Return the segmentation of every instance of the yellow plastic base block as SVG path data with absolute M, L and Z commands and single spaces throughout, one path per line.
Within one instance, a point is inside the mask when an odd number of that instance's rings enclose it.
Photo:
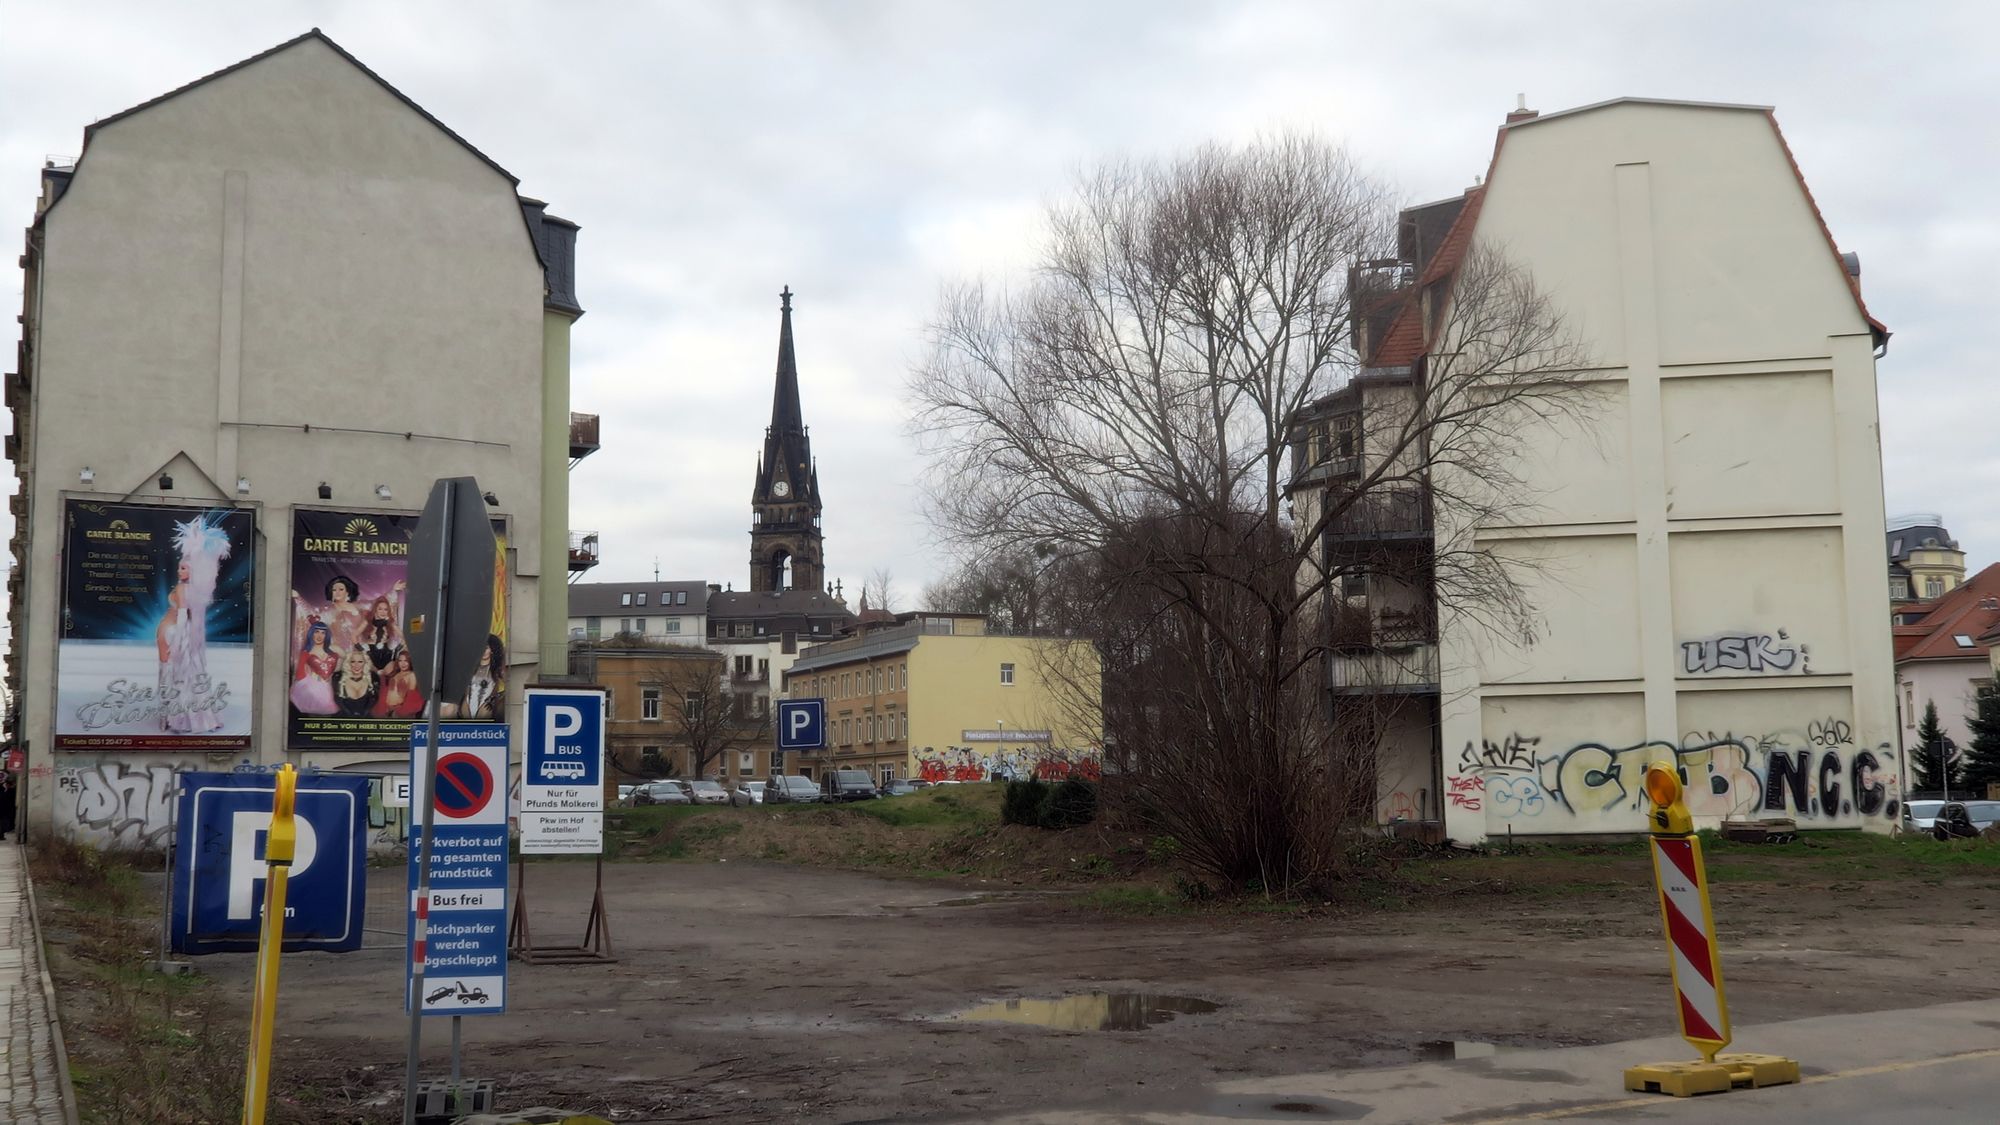
M 1733 1089 L 1756 1088 L 1800 1082 L 1799 1064 L 1794 1060 L 1774 1055 L 1735 1053 L 1718 1055 L 1714 1064 L 1701 1061 L 1672 1062 L 1635 1066 L 1624 1071 L 1625 1085 L 1629 1091 L 1661 1093 L 1681 1097 L 1726 1092 Z

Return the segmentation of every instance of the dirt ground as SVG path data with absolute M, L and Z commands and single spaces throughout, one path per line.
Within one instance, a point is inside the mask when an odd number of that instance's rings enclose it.
M 1467 1040 L 1511 1046 L 1573 1045 L 1671 1033 L 1670 993 L 1652 888 L 1637 864 L 1628 888 L 1431 896 L 1400 909 L 1302 917 L 1217 914 L 1127 917 L 1081 908 L 1070 895 L 1016 892 L 974 880 L 947 883 L 736 861 L 606 865 L 615 965 L 512 965 L 508 1015 L 465 1020 L 467 1076 L 496 1079 L 503 1108 L 548 1103 L 624 1121 L 970 1119 L 1028 1109 L 1197 1105 L 1216 1080 L 1414 1061 L 1435 1040 Z M 2000 878 L 1970 871 L 1909 889 L 1882 882 L 1717 887 L 1716 904 L 1736 1024 L 2000 996 Z M 274 1089 L 317 1120 L 392 1121 L 399 1105 L 404 1049 L 401 871 L 389 868 L 371 879 L 369 949 L 286 958 Z M 986 1000 L 1061 996 L 1101 990 L 1184 995 L 1221 1006 L 1138 1031 L 1070 1031 L 949 1017 Z M 536 864 L 530 882 L 537 937 L 576 939 L 589 898 L 588 865 Z M 249 956 L 206 957 L 201 967 L 248 1002 Z M 427 1025 L 427 1057 L 441 1078 L 449 1027 L 440 1019 Z

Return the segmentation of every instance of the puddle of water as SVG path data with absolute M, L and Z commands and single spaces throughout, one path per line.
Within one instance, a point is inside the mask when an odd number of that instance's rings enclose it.
M 1452 1040 L 1434 1040 L 1419 1043 L 1416 1047 L 1417 1057 L 1423 1061 L 1448 1061 L 1492 1057 L 1500 1051 L 1495 1044 L 1476 1041 Z
M 1029 1024 L 1063 1030 L 1138 1030 L 1173 1019 L 1175 1015 L 1215 1012 L 1221 1005 L 1192 997 L 1135 993 L 1096 993 L 1055 999 L 1019 999 L 999 1001 L 968 1009 L 950 1017 L 959 1021 L 994 1021 Z
M 1357 1103 L 1309 1097 L 1279 1097 L 1274 1100 L 1268 1095 L 1264 1097 L 1224 1096 L 1213 1098 L 1200 1108 L 1202 1116 L 1211 1118 L 1245 1120 L 1295 1120 L 1302 1116 L 1320 1120 L 1353 1120 L 1365 1117 L 1371 1112 L 1371 1107 Z

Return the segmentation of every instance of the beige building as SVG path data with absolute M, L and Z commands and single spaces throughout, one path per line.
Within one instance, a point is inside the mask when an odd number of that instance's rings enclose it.
M 1965 554 L 1943 525 L 1942 516 L 1932 513 L 1914 513 L 1889 518 L 1886 534 L 1889 564 L 1890 601 L 1899 607 L 1915 602 L 1933 601 L 1956 589 L 1966 578 Z
M 165 837 L 174 770 L 285 763 L 379 774 L 406 771 L 409 715 L 423 703 L 397 679 L 400 563 L 414 516 L 437 476 L 475 475 L 504 539 L 493 640 L 464 717 L 519 719 L 520 687 L 564 653 L 564 575 L 594 557 L 594 543 L 572 556 L 566 527 L 568 463 L 595 446 L 595 419 L 568 411 L 568 331 L 576 316 L 573 226 L 517 192 L 515 178 L 317 31 L 90 126 L 74 165 L 50 165 L 27 237 L 21 366 L 5 380 L 16 429 L 7 443 L 19 477 L 9 676 L 21 702 L 17 731 L 27 750 L 29 823 L 82 832 L 106 844 L 149 845 Z
M 803 753 L 785 762 L 786 771 L 813 776 L 828 768 L 864 768 L 881 781 L 903 778 L 950 781 L 1100 776 L 1102 765 L 1099 661 L 1088 641 L 988 635 L 984 617 L 969 614 L 907 613 L 846 638 L 805 650 L 784 678 L 786 698 L 824 698 L 830 747 L 821 754 Z
M 1436 528 L 1436 542 L 1487 548 L 1510 562 L 1540 625 L 1532 644 L 1499 635 L 1447 605 L 1438 613 L 1435 681 L 1425 681 L 1423 658 L 1398 691 L 1436 694 L 1436 736 L 1427 738 L 1420 706 L 1398 711 L 1401 734 L 1385 740 L 1380 774 L 1382 818 L 1437 820 L 1451 839 L 1641 830 L 1643 768 L 1655 759 L 1678 762 L 1700 826 L 1732 817 L 1794 817 L 1802 827 L 1888 827 L 1896 822 L 1906 771 L 1896 743 L 1887 597 L 1876 537 L 1884 527 L 1874 364 L 1888 337 L 1861 301 L 1857 260 L 1839 253 L 1768 108 L 1627 99 L 1557 113 L 1516 112 L 1502 128 L 1486 181 L 1436 214 L 1406 212 L 1401 311 L 1385 318 L 1373 363 L 1421 379 L 1428 326 L 1466 249 L 1485 246 L 1525 268 L 1558 306 L 1592 360 L 1590 408 L 1534 431 L 1515 471 L 1524 501 L 1502 521 Z M 1329 659 L 1337 703 L 1343 662 L 1376 661 L 1385 644 L 1369 640 Z M 1375 672 L 1353 691 L 1378 701 L 1389 678 Z M 1383 529 L 1356 529 L 1378 549 Z

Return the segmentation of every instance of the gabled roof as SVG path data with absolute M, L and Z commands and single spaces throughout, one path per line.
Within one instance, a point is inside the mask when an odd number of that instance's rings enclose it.
M 1929 660 L 1976 660 L 1983 663 L 1989 660 L 1989 642 L 1982 640 L 2000 624 L 2000 562 L 1987 567 L 1939 599 L 1917 625 L 1892 627 L 1892 634 L 1896 639 L 1896 663 Z M 1905 629 L 1922 631 L 1922 635 L 1904 644 Z M 1966 637 L 1972 644 L 1960 644 L 1958 637 Z
M 1417 362 L 1430 344 L 1423 321 L 1422 296 L 1425 288 L 1438 281 L 1451 277 L 1460 266 L 1469 247 L 1485 193 L 1484 186 L 1467 190 L 1464 202 L 1417 282 L 1406 295 L 1402 307 L 1392 321 L 1381 342 L 1367 359 L 1366 366 L 1380 368 L 1407 366 Z
M 306 33 L 250 57 L 201 77 L 168 92 L 92 123 L 85 130 L 85 150 L 87 154 L 89 141 L 98 129 L 136 114 L 310 40 L 318 40 L 503 177 L 517 188 L 520 180 L 340 46 L 315 26 Z
M 1787 141 L 1776 120 L 1774 106 L 1634 97 L 1621 97 L 1570 109 L 1511 120 L 1502 126 L 1502 140 L 1508 131 L 1532 127 L 1553 120 L 1621 105 L 1647 105 L 1761 113 L 1767 120 L 1819 228 L 1825 237 L 1833 266 L 1840 271 L 1864 320 L 1869 326 L 1877 348 L 1885 347 L 1891 332 L 1869 312 L 1861 291 L 1858 277 L 1848 268 Z M 1494 156 L 1497 164 L 1498 145 Z

